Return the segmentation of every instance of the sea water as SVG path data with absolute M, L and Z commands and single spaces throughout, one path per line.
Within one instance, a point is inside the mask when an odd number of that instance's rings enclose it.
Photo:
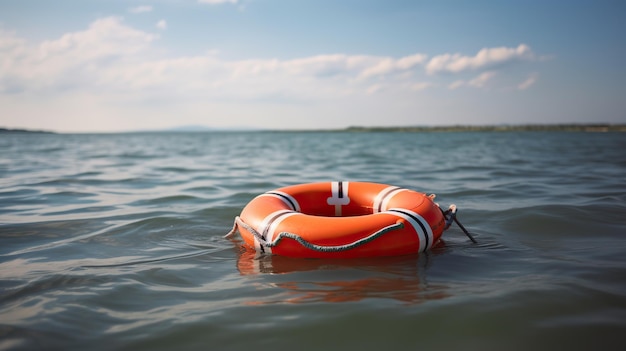
M 247 350 L 355 350 L 556 350 L 622 350 L 626 338 L 626 133 L 533 132 L 361 133 L 352 132 L 259 132 L 98 134 L 0 134 L 0 350 Z M 246 203 L 260 193 L 298 183 L 339 180 L 379 182 L 436 194 L 441 207 L 457 204 L 459 221 L 477 238 L 474 245 L 456 225 L 444 233 L 444 245 L 424 254 L 398 257 L 349 260 L 292 259 L 275 256 L 257 256 L 239 241 L 223 238 Z

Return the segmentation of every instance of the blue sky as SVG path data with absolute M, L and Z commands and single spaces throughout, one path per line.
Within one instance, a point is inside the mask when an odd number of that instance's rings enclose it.
M 169 128 L 182 125 L 292 129 L 342 128 L 349 126 L 409 126 L 467 124 L 586 123 L 626 123 L 626 1 L 539 1 L 261 0 L 94 0 L 90 1 L 0 0 L 0 127 L 43 129 L 65 132 L 105 132 Z

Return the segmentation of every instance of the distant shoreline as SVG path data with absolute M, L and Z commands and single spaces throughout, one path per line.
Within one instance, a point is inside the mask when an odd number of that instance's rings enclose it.
M 169 129 L 149 131 L 105 132 L 65 133 L 50 131 L 13 128 L 0 128 L 0 134 L 10 133 L 55 134 L 109 134 L 162 133 L 199 133 L 206 132 L 210 133 L 231 132 L 352 132 L 356 133 L 379 132 L 406 132 L 410 133 L 415 132 L 536 132 L 540 131 L 559 132 L 626 132 L 626 124 L 618 124 L 599 123 L 595 124 L 536 124 L 514 125 L 459 125 L 437 126 L 352 126 L 344 128 L 328 129 L 248 129 L 241 130 L 235 129 L 231 130 L 227 129 L 214 129 L 205 127 L 197 130 L 187 130 Z
M 400 132 L 473 132 L 504 132 L 547 131 L 578 132 L 626 132 L 626 124 L 528 124 L 526 125 L 462 125 L 440 126 L 417 126 L 395 127 L 363 127 L 359 126 L 349 127 L 345 129 L 346 131 L 361 132 L 375 132 L 379 131 Z
M 38 130 L 20 129 L 19 129 L 0 128 L 0 134 L 3 133 L 25 133 L 44 134 L 56 134 L 55 132 L 49 131 Z

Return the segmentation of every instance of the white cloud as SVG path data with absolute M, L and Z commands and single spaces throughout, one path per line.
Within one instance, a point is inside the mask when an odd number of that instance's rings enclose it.
M 160 20 L 156 23 L 156 27 L 162 30 L 168 29 L 167 28 L 167 23 L 164 19 Z
M 524 44 L 521 44 L 515 48 L 502 47 L 492 48 L 483 48 L 474 56 L 463 56 L 460 54 L 444 54 L 433 57 L 426 65 L 426 73 L 433 74 L 444 72 L 453 73 L 457 73 L 470 70 L 474 70 L 486 68 L 517 61 L 530 60 L 534 60 L 535 56 L 530 47 Z
M 529 88 L 537 82 L 538 78 L 538 74 L 536 73 L 532 73 L 528 78 L 519 84 L 517 85 L 517 89 L 520 90 L 525 90 Z
M 396 61 L 396 67 L 399 69 L 410 69 L 417 65 L 419 65 L 423 64 L 427 60 L 428 56 L 424 54 L 413 54 L 415 55 L 406 56 L 401 58 Z
M 90 86 L 99 75 L 98 71 L 104 65 L 109 65 L 113 62 L 119 62 L 146 49 L 156 36 L 123 25 L 119 17 L 109 17 L 94 21 L 86 30 L 66 34 L 55 40 L 45 41 L 37 45 L 31 45 L 6 33 L 0 33 L 0 55 L 2 59 L 0 67 L 0 91 L 12 91 L 48 89 L 70 89 L 86 83 Z
M 430 88 L 434 86 L 434 84 L 430 82 L 417 82 L 410 85 L 411 89 L 415 91 L 421 91 Z
M 363 78 L 368 78 L 390 74 L 399 72 L 409 70 L 416 66 L 424 63 L 427 59 L 427 55 L 421 54 L 415 54 L 409 56 L 403 57 L 399 59 L 395 59 L 390 57 L 384 58 L 373 65 L 362 71 L 360 77 Z
M 131 8 L 128 10 L 130 13 L 134 13 L 136 14 L 140 13 L 144 13 L 153 11 L 153 7 L 148 5 L 141 5 L 143 6 L 138 6 Z
M 93 61 L 111 56 L 120 57 L 130 55 L 138 52 L 147 47 L 156 37 L 151 34 L 136 30 L 123 24 L 121 18 L 117 17 L 109 17 L 101 19 L 95 21 L 84 31 L 65 34 L 59 40 L 46 41 L 39 45 L 38 50 L 39 58 L 43 60 L 53 58 L 57 55 L 62 55 L 70 62 L 80 62 Z
M 489 81 L 496 75 L 496 73 L 492 71 L 488 71 L 490 72 L 485 72 L 473 79 L 468 82 L 468 85 L 479 88 L 484 87 L 487 83 Z
M 370 56 L 322 55 L 290 60 L 266 59 L 256 59 L 231 61 L 219 59 L 213 50 L 206 55 L 165 59 L 153 55 L 151 44 L 158 36 L 128 27 L 117 16 L 96 20 L 85 30 L 66 34 L 59 38 L 32 45 L 8 32 L 0 32 L 0 93 L 25 94 L 39 93 L 60 94 L 76 91 L 102 96 L 106 93 L 141 97 L 174 95 L 199 96 L 209 99 L 235 98 L 252 99 L 269 95 L 283 94 L 297 98 L 330 97 L 337 96 L 358 90 L 365 91 L 366 87 L 355 83 L 357 76 L 364 70 L 379 63 L 382 58 Z M 333 79 L 339 76 L 346 81 Z
M 73 96 L 81 96 L 82 103 L 97 105 L 133 104 L 137 106 L 150 101 L 154 102 L 178 104 L 191 101 L 201 103 L 232 101 L 243 104 L 248 101 L 270 101 L 277 104 L 307 101 L 337 101 L 356 97 L 377 99 L 382 96 L 402 96 L 409 99 L 420 91 L 442 85 L 442 77 L 434 77 L 431 82 L 425 80 L 429 62 L 426 54 L 417 53 L 397 58 L 386 56 L 336 54 L 316 55 L 292 59 L 255 59 L 231 60 L 221 59 L 217 50 L 208 50 L 206 55 L 166 58 L 159 55 L 153 45 L 159 36 L 127 26 L 120 17 L 107 17 L 95 21 L 84 30 L 65 34 L 58 38 L 38 43 L 29 42 L 10 32 L 0 30 L 0 98 L 19 97 L 20 101 L 26 101 L 27 96 L 37 97 L 48 96 L 52 102 L 55 96 L 61 101 L 71 100 Z M 450 90 L 461 87 L 485 87 L 496 74 L 489 70 L 468 81 L 459 80 L 449 85 Z M 493 49 L 485 49 L 469 61 L 502 62 L 517 56 Z M 520 90 L 529 86 L 537 79 L 532 77 L 520 84 Z M 168 24 L 163 20 L 156 26 L 164 30 Z M 525 48 L 517 50 L 524 55 Z M 472 67 L 480 67 L 475 62 Z
M 464 86 L 468 86 L 476 88 L 481 88 L 485 87 L 488 82 L 496 75 L 496 72 L 490 71 L 483 73 L 472 79 L 468 81 L 461 80 L 457 80 L 448 85 L 449 90 L 454 90 Z
M 198 0 L 198 3 L 203 3 L 211 5 L 221 4 L 226 3 L 237 4 L 238 2 L 238 0 Z

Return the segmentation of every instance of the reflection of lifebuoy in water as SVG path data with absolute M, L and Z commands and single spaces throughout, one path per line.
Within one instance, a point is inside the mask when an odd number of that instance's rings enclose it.
M 259 195 L 248 203 L 236 219 L 232 234 L 238 229 L 246 244 L 261 252 L 295 257 L 344 258 L 403 255 L 427 251 L 435 245 L 454 218 L 456 207 L 452 206 L 445 212 L 433 201 L 434 195 L 428 195 L 411 190 L 383 184 L 359 182 L 325 182 L 289 186 Z
M 447 286 L 440 284 L 423 284 L 420 280 L 420 268 L 416 265 L 418 258 L 414 255 L 409 255 L 397 257 L 387 257 L 375 260 L 350 260 L 332 259 L 304 260 L 274 255 L 259 256 L 254 251 L 244 250 L 239 253 L 237 260 L 237 267 L 241 275 L 252 276 L 262 274 L 294 274 L 294 279 L 286 282 L 284 278 L 272 285 L 286 290 L 287 297 L 281 299 L 281 302 L 292 303 L 331 302 L 339 302 L 358 301 L 369 298 L 391 299 L 410 304 L 420 303 L 427 300 L 441 299 L 449 296 Z M 348 279 L 337 280 L 332 278 L 334 274 L 323 274 L 317 281 L 307 278 L 305 282 L 299 283 L 296 279 L 297 274 L 308 271 L 325 270 L 336 270 L 344 268 L 352 269 L 361 267 L 370 277 L 352 280 Z M 249 304 L 261 304 L 274 302 L 260 299 Z

